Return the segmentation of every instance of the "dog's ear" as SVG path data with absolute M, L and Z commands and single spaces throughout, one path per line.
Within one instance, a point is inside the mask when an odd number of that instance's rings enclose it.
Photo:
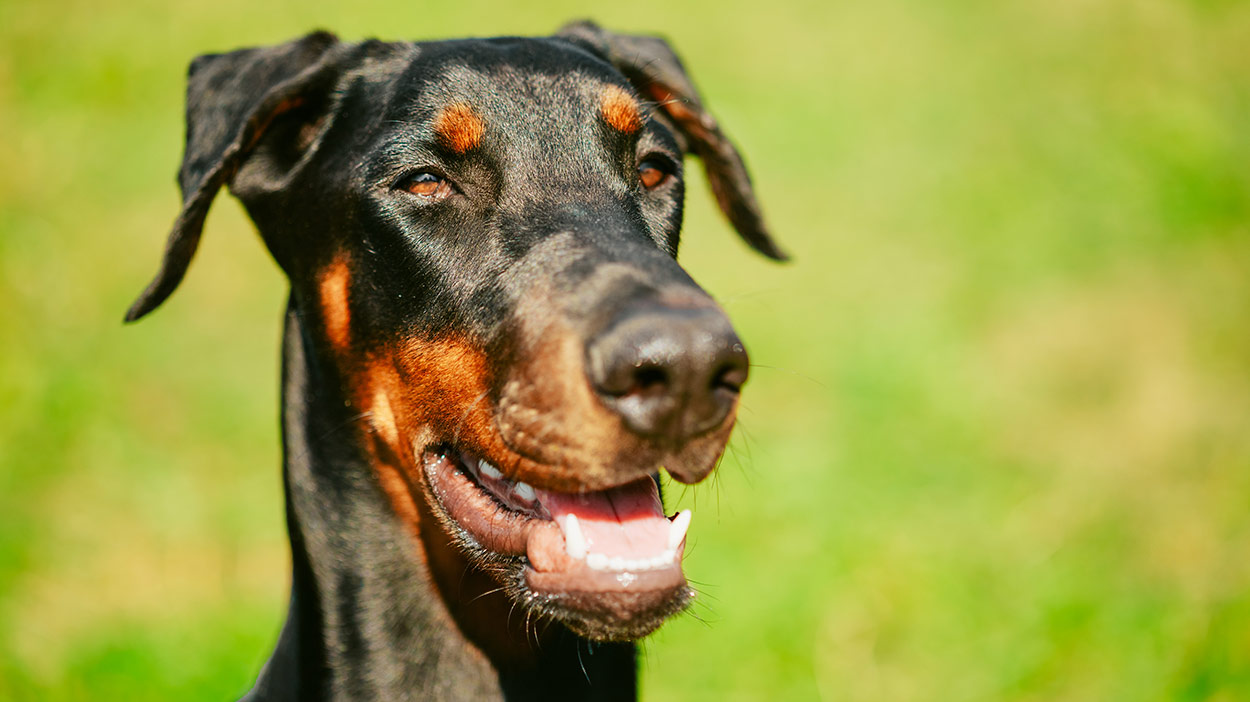
M 679 59 L 665 40 L 655 37 L 616 34 L 606 31 L 588 20 L 565 25 L 557 35 L 585 45 L 608 60 L 621 71 L 642 95 L 654 100 L 684 137 L 686 150 L 698 156 L 703 164 L 711 187 L 720 208 L 743 239 L 762 254 L 779 261 L 788 259 L 769 235 L 758 205 L 748 173 L 738 151 L 706 109 Z
M 185 153 L 179 175 L 184 204 L 169 236 L 159 272 L 130 308 L 125 318 L 127 322 L 138 320 L 162 303 L 180 283 L 197 248 L 206 214 L 218 190 L 232 179 L 272 123 L 282 114 L 300 108 L 313 96 L 327 94 L 337 77 L 336 36 L 318 31 L 298 40 L 272 47 L 245 49 L 223 54 L 200 56 L 191 63 L 188 76 Z

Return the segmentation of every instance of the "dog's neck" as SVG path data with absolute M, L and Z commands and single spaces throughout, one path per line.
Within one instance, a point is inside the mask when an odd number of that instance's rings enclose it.
M 542 644 L 525 664 L 495 662 L 466 635 L 435 588 L 418 540 L 393 510 L 356 439 L 356 411 L 345 405 L 332 365 L 318 354 L 293 302 L 288 308 L 283 349 L 283 386 L 284 486 L 293 564 L 290 610 L 277 647 L 247 700 L 344 700 L 635 699 L 635 650 L 632 644 L 591 645 L 561 628 L 543 638 Z

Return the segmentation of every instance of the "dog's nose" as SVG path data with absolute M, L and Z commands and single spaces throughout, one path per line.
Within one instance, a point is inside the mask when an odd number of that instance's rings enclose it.
M 587 345 L 587 373 L 592 386 L 605 405 L 619 414 L 628 430 L 648 439 L 675 443 L 704 434 L 719 426 L 733 409 L 748 372 L 748 358 L 744 348 L 725 315 L 715 308 L 678 308 L 655 306 L 626 312 Z

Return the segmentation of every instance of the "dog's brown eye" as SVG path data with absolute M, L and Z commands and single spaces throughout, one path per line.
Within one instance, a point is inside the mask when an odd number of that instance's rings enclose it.
M 667 164 L 656 158 L 649 158 L 642 161 L 638 167 L 639 180 L 644 187 L 649 190 L 656 188 L 664 182 L 670 174 L 671 170 Z
M 404 180 L 401 184 L 401 188 L 408 192 L 421 198 L 434 199 L 441 199 L 451 193 L 451 186 L 445 179 L 431 172 L 420 172 Z

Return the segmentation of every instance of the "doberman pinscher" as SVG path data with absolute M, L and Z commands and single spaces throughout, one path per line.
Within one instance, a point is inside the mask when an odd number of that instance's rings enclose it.
M 224 184 L 241 200 L 290 283 L 283 346 L 282 412 L 285 498 L 293 561 L 289 615 L 274 652 L 246 700 L 633 699 L 636 691 L 636 642 L 693 598 L 681 566 L 690 512 L 666 517 L 659 495 L 659 467 L 684 484 L 707 477 L 725 448 L 748 369 L 747 354 L 723 312 L 675 261 L 682 215 L 684 154 L 700 156 L 720 208 L 747 243 L 774 260 L 784 258 L 765 230 L 742 159 L 705 108 L 676 56 L 662 39 L 614 34 L 582 21 L 546 38 L 506 38 L 419 43 L 343 42 L 323 31 L 286 44 L 199 57 L 190 65 L 185 154 L 179 177 L 184 199 L 157 276 L 126 316 L 137 321 L 167 298 L 186 273 L 212 200 Z

